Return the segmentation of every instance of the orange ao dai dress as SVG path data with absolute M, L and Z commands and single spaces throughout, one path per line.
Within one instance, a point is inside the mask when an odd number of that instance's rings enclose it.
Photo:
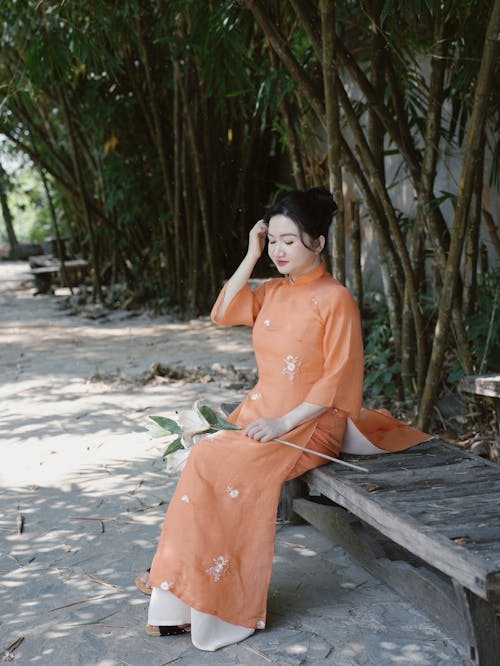
M 266 603 L 273 556 L 276 513 L 282 483 L 314 467 L 325 463 L 324 459 L 275 442 L 257 442 L 237 431 L 225 430 L 200 440 L 192 448 L 168 508 L 151 568 L 150 581 L 153 588 L 147 621 L 154 625 L 191 624 L 192 643 L 200 649 L 212 650 L 244 639 L 266 624 Z M 223 317 L 217 315 L 224 289 L 212 309 L 213 322 L 223 325 L 247 325 L 253 327 L 253 342 L 258 371 L 258 382 L 228 419 L 243 426 L 259 417 L 279 417 L 304 401 L 328 407 L 327 411 L 282 436 L 287 440 L 305 447 L 335 456 L 341 449 L 347 419 L 356 433 L 355 423 L 360 413 L 363 377 L 363 351 L 359 311 L 350 293 L 320 265 L 293 281 L 288 278 L 271 279 L 254 290 L 245 285 L 229 304 Z M 399 424 L 383 414 L 384 428 L 389 431 Z M 380 429 L 380 415 L 375 414 L 375 429 Z

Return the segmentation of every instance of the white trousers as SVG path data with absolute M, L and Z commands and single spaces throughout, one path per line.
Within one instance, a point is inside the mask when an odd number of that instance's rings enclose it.
M 213 651 L 225 646 L 242 641 L 254 633 L 254 629 L 229 623 L 220 619 L 214 615 L 209 614 L 193 609 L 170 592 L 156 588 L 152 588 L 148 614 L 148 624 L 155 626 L 175 626 L 191 624 L 191 639 L 194 646 L 200 650 Z

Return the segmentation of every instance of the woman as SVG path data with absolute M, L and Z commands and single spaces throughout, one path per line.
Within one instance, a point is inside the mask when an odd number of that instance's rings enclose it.
M 206 651 L 243 640 L 266 624 L 266 600 L 272 565 L 276 511 L 282 483 L 326 461 L 320 457 L 273 441 L 278 437 L 318 452 L 336 456 L 340 451 L 348 417 L 355 420 L 361 408 L 363 373 L 363 352 L 359 310 L 347 289 L 327 273 L 321 259 L 331 220 L 337 208 L 329 192 L 316 188 L 286 193 L 250 231 L 247 254 L 218 297 L 212 311 L 212 320 L 219 325 L 253 325 L 253 341 L 258 370 L 258 382 L 228 419 L 242 427 L 241 431 L 222 431 L 199 441 L 192 449 L 168 508 L 149 578 L 152 589 L 147 630 L 154 635 L 178 633 L 190 626 L 193 645 Z M 252 291 L 247 284 L 268 238 L 268 255 L 283 277 L 271 279 Z

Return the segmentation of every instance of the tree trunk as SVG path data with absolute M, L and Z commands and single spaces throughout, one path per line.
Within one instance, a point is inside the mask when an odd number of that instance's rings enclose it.
M 80 162 L 78 156 L 78 152 L 77 141 L 73 124 L 66 97 L 66 93 L 64 88 L 61 84 L 59 91 L 64 120 L 67 129 L 74 172 L 74 176 L 83 218 L 89 238 L 90 250 L 93 272 L 94 300 L 96 295 L 101 303 L 103 302 L 103 296 L 100 278 L 100 272 L 95 235 L 92 220 L 90 215 L 84 183 L 84 179 Z
M 500 257 L 500 236 L 498 228 L 490 212 L 483 207 L 483 213 L 487 229 L 492 243 L 495 248 L 498 257 Z
M 280 113 L 285 131 L 288 151 L 292 168 L 292 173 L 297 189 L 306 189 L 306 182 L 303 162 L 298 145 L 298 138 L 289 104 L 284 95 L 280 105 Z
M 354 296 L 362 315 L 363 313 L 363 285 L 361 259 L 362 254 L 361 249 L 361 236 L 360 213 L 360 206 L 358 201 L 351 201 L 351 238 L 353 277 L 353 290 Z
M 8 240 L 10 248 L 10 255 L 13 255 L 14 249 L 18 244 L 18 242 L 14 227 L 12 215 L 8 203 L 6 185 L 6 173 L 0 161 L 0 204 L 2 211 L 4 221 Z
M 201 219 L 205 246 L 205 257 L 207 262 L 209 278 L 209 288 L 208 290 L 210 299 L 215 298 L 216 290 L 215 275 L 211 237 L 209 226 L 209 209 L 206 188 L 204 181 L 200 157 L 201 152 L 196 140 L 194 125 L 191 112 L 192 106 L 188 101 L 187 93 L 184 86 L 181 86 L 181 92 L 186 126 L 187 138 L 191 154 L 191 158 L 194 170 L 195 185 L 199 202 Z M 199 267 L 196 263 L 195 270 Z
M 481 220 L 484 164 L 484 154 L 485 138 L 483 134 L 483 141 L 481 146 L 480 163 L 480 168 L 476 170 L 474 187 L 475 197 L 475 206 L 473 214 L 469 215 L 467 226 L 465 244 L 465 254 L 462 303 L 463 313 L 467 316 L 473 313 L 477 295 L 477 272 L 479 249 L 479 241 Z
M 333 223 L 332 246 L 333 268 L 333 276 L 345 285 L 345 224 L 344 201 L 342 186 L 342 175 L 340 141 L 340 116 L 338 103 L 337 82 L 337 64 L 335 52 L 335 17 L 334 4 L 329 0 L 320 0 L 322 35 L 322 65 L 325 100 L 325 120 L 327 136 L 327 145 L 329 180 L 329 187 L 338 206 L 338 211 Z
M 310 78 L 297 61 L 294 56 L 287 42 L 280 33 L 270 18 L 261 0 L 246 0 L 246 4 L 264 33 L 270 45 L 276 52 L 281 61 L 285 66 L 297 84 L 302 94 L 311 106 L 319 121 L 324 127 L 325 121 L 325 112 L 322 97 L 316 89 Z
M 178 304 L 182 301 L 181 294 L 182 294 L 181 281 L 181 253 L 182 247 L 180 232 L 181 200 L 181 108 L 180 91 L 179 89 L 182 84 L 180 80 L 180 70 L 178 62 L 174 59 L 173 64 L 173 84 L 174 88 L 173 115 L 172 123 L 173 127 L 174 160 L 173 166 L 174 180 L 173 203 L 172 216 L 173 222 L 174 236 L 173 240 L 174 246 L 174 281 L 175 299 Z
M 459 272 L 467 218 L 473 190 L 475 172 L 478 167 L 489 98 L 492 90 L 498 47 L 497 35 L 500 28 L 500 0 L 494 0 L 487 28 L 484 48 L 475 91 L 473 107 L 465 145 L 464 159 L 458 188 L 457 203 L 451 230 L 451 240 L 442 289 L 439 301 L 438 315 L 429 367 L 419 409 L 418 424 L 424 430 L 429 429 L 433 407 L 438 391 L 452 310 L 455 287 Z
M 423 322 L 419 303 L 415 278 L 406 246 L 391 202 L 374 160 L 349 98 L 342 84 L 339 82 L 338 90 L 341 105 L 345 113 L 364 167 L 369 174 L 371 185 L 386 216 L 393 243 L 398 255 L 405 276 L 405 288 L 408 293 L 408 299 L 414 321 L 418 355 L 418 390 L 423 386 L 426 368 L 426 349 Z
M 58 253 L 61 263 L 61 275 L 63 283 L 68 286 L 71 294 L 73 294 L 73 288 L 66 269 L 65 260 L 66 259 L 64 250 L 63 241 L 62 243 L 56 212 L 50 192 L 46 176 L 43 170 L 39 168 L 39 171 L 46 197 L 52 225 L 53 234 L 56 240 Z

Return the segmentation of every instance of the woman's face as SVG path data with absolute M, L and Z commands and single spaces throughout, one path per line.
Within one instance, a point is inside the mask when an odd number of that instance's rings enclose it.
M 324 244 L 324 237 L 320 236 L 315 242 L 307 234 L 303 234 L 304 242 L 314 249 L 308 249 L 302 241 L 299 228 L 291 219 L 283 215 L 271 216 L 268 227 L 268 254 L 280 273 L 289 275 L 293 281 L 316 266 L 321 262 L 319 254 Z

